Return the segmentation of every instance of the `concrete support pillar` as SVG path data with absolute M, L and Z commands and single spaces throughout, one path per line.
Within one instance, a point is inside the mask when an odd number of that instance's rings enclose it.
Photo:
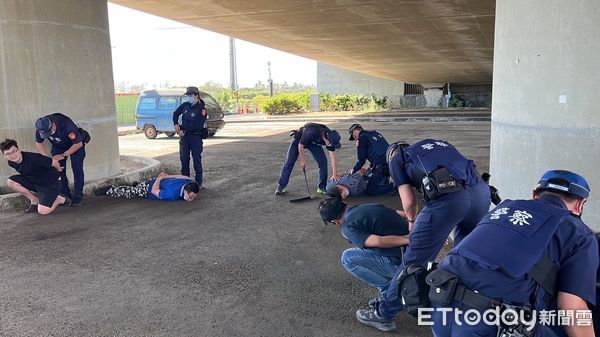
M 600 81 L 600 43 L 600 27 L 597 22 L 600 12 L 600 3 L 596 0 L 583 0 L 574 2 L 555 0 L 504 0 L 496 2 L 496 17 L 494 59 L 491 147 L 491 164 L 492 184 L 498 187 L 503 198 L 528 198 L 538 178 L 548 169 L 568 169 L 584 175 L 590 184 L 592 191 L 583 217 L 587 224 L 600 230 L 600 115 L 598 111 L 598 85 Z
M 85 165 L 86 181 L 117 174 L 120 170 L 111 57 L 111 51 L 106 0 L 1 0 L 0 5 L 0 138 L 15 138 L 22 150 L 35 152 L 34 139 L 34 122 L 40 116 L 54 112 L 63 112 L 89 131 L 92 137 L 91 143 L 87 145 Z M 3 162 L 0 166 L 0 186 L 6 186 L 6 178 L 15 173 Z

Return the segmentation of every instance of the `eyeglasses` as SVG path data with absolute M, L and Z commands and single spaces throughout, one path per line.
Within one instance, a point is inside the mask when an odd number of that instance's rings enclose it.
M 11 151 L 6 151 L 4 152 L 4 156 L 10 156 L 16 154 L 18 151 L 18 149 L 16 148 Z

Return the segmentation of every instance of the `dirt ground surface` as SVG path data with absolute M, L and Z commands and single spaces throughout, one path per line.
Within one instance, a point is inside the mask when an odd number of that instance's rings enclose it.
M 340 265 L 341 252 L 350 246 L 335 227 L 323 225 L 317 213 L 318 199 L 291 205 L 288 199 L 304 195 L 306 190 L 301 170 L 295 169 L 286 196 L 274 196 L 278 175 L 289 144 L 288 130 L 299 127 L 299 123 L 233 123 L 205 143 L 203 159 L 205 183 L 198 199 L 192 203 L 112 199 L 105 197 L 87 198 L 81 208 L 61 208 L 50 216 L 28 215 L 16 211 L 0 214 L 0 336 L 364 336 L 384 336 L 382 332 L 358 323 L 354 316 L 357 309 L 366 307 L 366 302 L 378 292 L 355 279 Z M 365 128 L 381 131 L 390 142 L 401 139 L 411 142 L 430 137 L 448 140 L 476 162 L 481 172 L 488 169 L 490 122 L 446 123 L 364 123 Z M 179 171 L 178 139 L 164 137 L 149 141 L 140 134 L 120 137 L 121 154 L 156 157 L 170 174 Z M 355 148 L 346 138 L 349 123 L 333 124 L 343 136 L 343 147 L 338 154 L 340 170 L 349 170 L 355 162 Z M 430 336 L 429 328 L 417 326 L 417 320 L 402 313 L 397 318 L 398 329 L 394 336 Z M 351 200 L 351 204 L 380 202 L 390 207 L 401 208 L 398 196 L 388 195 L 381 197 L 363 197 Z M 317 166 L 307 152 L 307 168 L 311 192 L 316 192 Z

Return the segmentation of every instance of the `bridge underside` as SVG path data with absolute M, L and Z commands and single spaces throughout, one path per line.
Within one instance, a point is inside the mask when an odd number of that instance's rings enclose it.
M 315 0 L 309 1 L 287 0 L 255 0 L 251 1 L 231 0 L 172 0 L 168 1 L 132 0 L 111 0 L 111 2 L 149 13 L 291 53 L 350 70 L 387 79 L 416 83 L 444 82 L 465 83 L 490 83 L 492 79 L 495 0 L 463 0 L 457 1 L 435 0 L 414 1 L 404 0 Z

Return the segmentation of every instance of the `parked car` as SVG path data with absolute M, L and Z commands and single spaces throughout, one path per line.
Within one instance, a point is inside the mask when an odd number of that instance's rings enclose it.
M 150 139 L 156 138 L 159 133 L 165 133 L 168 137 L 172 137 L 176 134 L 173 123 L 173 113 L 180 104 L 186 89 L 160 89 L 158 90 L 146 90 L 141 93 L 136 106 L 136 128 L 144 131 L 145 136 Z M 207 114 L 207 119 L 206 126 L 209 131 L 209 137 L 215 136 L 216 132 L 223 128 L 225 124 L 223 111 L 216 100 L 207 93 L 201 91 L 199 96 L 205 103 Z

